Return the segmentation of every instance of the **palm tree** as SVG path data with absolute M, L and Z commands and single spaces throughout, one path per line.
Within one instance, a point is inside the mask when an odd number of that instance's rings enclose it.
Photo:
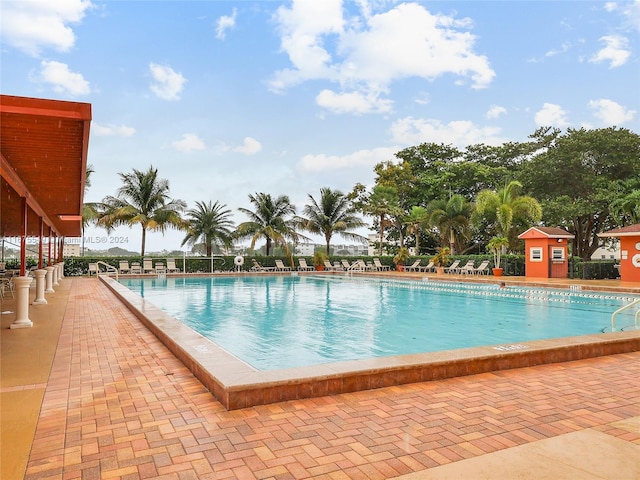
M 82 223 L 81 225 L 82 237 L 81 243 L 82 257 L 85 253 L 85 228 L 90 224 L 96 223 L 100 215 L 100 203 L 96 202 L 92 202 L 88 203 L 83 203 L 81 212 L 82 216 Z M 91 176 L 95 171 L 92 165 L 88 164 L 85 170 L 84 196 L 86 194 L 91 185 Z
M 187 211 L 187 233 L 182 242 L 181 247 L 187 243 L 193 245 L 200 240 L 204 243 L 207 257 L 211 257 L 213 245 L 222 245 L 228 247 L 232 245 L 232 230 L 234 226 L 230 218 L 231 211 L 226 209 L 226 205 L 221 205 L 217 201 L 212 204 L 210 200 L 208 203 L 196 201 L 196 207 Z
M 117 196 L 108 196 L 103 199 L 104 210 L 97 223 L 109 230 L 116 226 L 140 224 L 142 231 L 141 255 L 144 256 L 147 230 L 164 232 L 168 226 L 179 228 L 185 228 L 185 223 L 180 214 L 186 207 L 186 203 L 181 200 L 174 200 L 169 197 L 169 180 L 158 178 L 158 171 L 150 165 L 149 170 L 145 172 L 133 169 L 132 173 L 119 173 L 124 184 L 117 190 Z
M 612 202 L 611 209 L 621 222 L 622 226 L 640 223 L 640 190 L 635 190 L 628 194 L 618 198 Z
M 254 205 L 255 211 L 243 208 L 237 209 L 250 217 L 249 221 L 241 223 L 237 228 L 235 234 L 237 238 L 251 238 L 251 249 L 254 249 L 256 242 L 263 236 L 266 240 L 266 255 L 270 255 L 272 243 L 282 246 L 288 252 L 287 239 L 297 241 L 300 236 L 295 230 L 295 221 L 287 217 L 293 216 L 296 212 L 295 206 L 291 204 L 288 196 L 282 195 L 274 199 L 270 194 L 258 193 L 249 196 L 249 200 Z
M 470 218 L 474 207 L 461 195 L 453 194 L 448 201 L 442 200 L 435 200 L 429 203 L 427 210 L 429 217 L 429 224 L 437 229 L 441 237 L 441 244 L 444 248 L 448 243 L 451 254 L 455 254 L 456 250 L 461 250 L 463 241 L 469 237 L 470 229 Z
M 535 198 L 520 194 L 523 185 L 517 181 L 512 181 L 503 188 L 496 192 L 491 190 L 481 190 L 476 197 L 476 208 L 474 219 L 476 223 L 481 219 L 486 220 L 494 231 L 495 236 L 508 238 L 511 246 L 515 241 L 517 234 L 516 228 L 522 229 L 540 221 L 542 214 L 541 206 Z
M 399 199 L 397 190 L 393 187 L 381 185 L 376 185 L 371 193 L 364 203 L 362 207 L 363 212 L 377 217 L 379 224 L 379 255 L 382 255 L 383 247 L 384 230 L 393 223 L 388 217 L 400 215 L 401 211 L 399 204 Z
M 419 206 L 413 206 L 410 211 L 407 217 L 405 217 L 404 223 L 407 227 L 407 234 L 415 236 L 415 252 L 418 256 L 420 253 L 420 246 L 419 248 L 420 235 L 422 228 L 428 224 L 428 219 L 429 215 L 425 207 Z
M 312 195 L 308 195 L 311 203 L 305 205 L 303 212 L 306 217 L 296 217 L 296 221 L 303 229 L 315 234 L 323 235 L 326 243 L 326 253 L 330 254 L 330 242 L 333 234 L 337 234 L 345 238 L 366 243 L 366 238 L 348 230 L 366 226 L 366 223 L 355 214 L 355 210 L 346 196 L 342 192 L 328 188 L 320 188 L 320 203 L 316 201 Z

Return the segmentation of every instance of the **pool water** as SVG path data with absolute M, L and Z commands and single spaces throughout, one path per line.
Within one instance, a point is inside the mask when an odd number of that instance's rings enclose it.
M 122 284 L 258 370 L 270 370 L 376 357 L 402 355 L 480 346 L 521 343 L 527 341 L 598 333 L 611 330 L 610 317 L 616 309 L 634 300 L 634 296 L 623 294 L 598 294 L 586 292 L 535 288 L 425 281 L 407 281 L 344 276 L 265 276 L 121 279 Z M 633 317 L 620 315 L 616 323 L 620 326 L 633 324 Z

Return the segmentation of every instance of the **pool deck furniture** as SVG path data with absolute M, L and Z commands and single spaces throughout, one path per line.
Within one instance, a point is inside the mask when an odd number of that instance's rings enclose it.
M 314 269 L 314 267 L 307 264 L 305 258 L 299 258 L 298 261 L 299 264 L 298 269 L 300 271 L 313 271 Z
M 471 271 L 469 272 L 475 275 L 488 275 L 489 271 L 488 267 L 490 262 L 487 260 L 485 260 L 481 262 L 479 266 L 475 268 Z
M 9 331 L 10 315 L 2 315 L 1 385 L 3 414 L 2 478 L 60 478 L 63 472 L 73 478 L 151 478 L 156 477 L 221 478 L 365 478 L 409 480 L 456 478 L 531 478 L 534 470 L 537 478 L 640 478 L 640 407 L 636 399 L 640 381 L 640 352 L 622 354 L 411 384 L 341 395 L 302 399 L 227 412 L 171 352 L 141 322 L 98 281 L 66 276 L 47 306 L 32 309 L 31 318 L 39 328 Z M 552 287 L 580 284 L 602 289 L 625 284 L 616 280 L 545 284 Z M 509 283 L 525 282 L 524 277 L 502 277 Z M 466 281 L 492 281 L 466 276 Z M 14 309 L 11 298 L 3 308 Z M 402 273 L 404 277 L 417 277 L 416 273 Z M 640 293 L 638 284 L 628 286 Z M 33 349 L 40 352 L 35 363 Z
M 373 263 L 376 268 L 377 271 L 390 271 L 390 266 L 382 264 L 379 258 L 375 257 L 373 259 Z
M 475 264 L 474 260 L 468 260 L 466 264 L 464 266 L 460 267 L 456 273 L 463 274 L 472 274 L 475 268 Z
M 279 259 L 276 259 L 275 262 L 276 268 L 275 266 L 275 271 L 291 271 L 291 267 L 284 265 L 283 261 Z
M 444 267 L 444 271 L 447 273 L 453 273 L 453 274 L 457 273 L 458 267 L 459 269 L 460 260 L 455 260 L 450 266 L 446 267 Z
M 433 261 L 431 261 L 425 266 L 420 266 L 418 270 L 420 272 L 426 272 L 424 273 L 430 272 L 434 272 L 436 267 L 435 266 Z
M 175 260 L 176 259 L 171 258 L 167 258 L 166 263 L 166 269 L 167 273 L 179 273 L 180 269 L 176 267 Z
M 154 270 L 156 274 L 162 274 L 167 272 L 165 264 L 162 262 L 156 262 L 154 265 Z
M 254 259 L 252 259 L 252 266 L 250 270 L 254 272 L 272 272 L 276 270 L 276 267 L 264 267 L 260 264 Z
M 419 271 L 420 267 L 421 260 L 419 259 L 415 261 L 414 262 L 414 263 L 403 268 L 407 271 Z
M 148 258 L 144 259 L 143 260 L 143 264 L 142 269 L 143 273 L 154 273 L 155 271 L 152 260 Z
M 124 261 L 123 260 L 119 261 L 119 266 L 118 268 L 119 274 L 127 274 L 131 273 L 131 269 L 128 261 Z
M 138 262 L 132 262 L 131 267 L 131 274 L 141 274 L 142 272 L 142 268 L 140 263 Z

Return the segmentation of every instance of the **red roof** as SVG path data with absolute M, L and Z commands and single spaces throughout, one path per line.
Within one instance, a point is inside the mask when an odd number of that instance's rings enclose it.
M 1 188 L 0 207 L 0 235 L 6 237 L 19 236 L 24 215 L 22 204 L 24 198 L 27 205 L 27 236 L 38 236 L 40 231 L 40 218 L 57 236 L 81 236 L 81 220 L 91 114 L 91 104 L 83 103 L 0 95 L 0 184 Z M 43 233 L 48 236 L 48 228 Z
M 614 229 L 598 234 L 599 237 L 610 237 L 633 236 L 640 236 L 640 224 L 631 225 Z
M 571 234 L 562 228 L 554 227 L 532 227 L 518 236 L 518 238 L 522 239 L 527 238 L 564 238 L 571 239 L 576 238 Z

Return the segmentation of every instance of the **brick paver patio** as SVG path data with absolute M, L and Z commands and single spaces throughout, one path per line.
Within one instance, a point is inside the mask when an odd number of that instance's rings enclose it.
M 268 405 L 229 412 L 225 410 L 177 359 L 96 279 L 66 279 L 73 282 L 51 375 L 48 380 L 25 479 L 171 478 L 180 479 L 292 479 L 313 478 L 385 479 L 584 429 L 595 429 L 640 446 L 640 432 L 617 428 L 610 424 L 640 416 L 640 352 L 354 393 Z

